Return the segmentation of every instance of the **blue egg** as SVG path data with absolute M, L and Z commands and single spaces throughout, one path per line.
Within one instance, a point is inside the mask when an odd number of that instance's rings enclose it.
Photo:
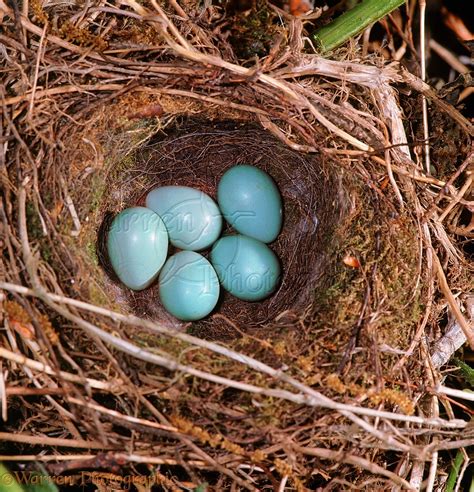
M 274 292 L 279 282 L 281 271 L 279 260 L 273 251 L 264 243 L 248 236 L 237 235 L 223 237 L 215 243 L 210 254 L 210 260 L 216 271 L 220 282 L 227 291 L 240 299 L 248 301 L 256 301 L 264 299 Z
M 148 208 L 142 207 L 133 207 L 123 211 L 115 217 L 108 232 L 107 243 L 108 255 L 112 266 L 119 279 L 129 288 L 135 290 L 142 290 L 149 286 L 157 276 L 166 259 L 168 248 L 168 236 L 165 225 L 159 216 Z
M 166 310 L 180 320 L 188 321 L 201 319 L 208 315 L 216 306 L 219 296 L 220 289 L 216 272 L 208 260 L 198 253 L 190 251 L 182 251 L 172 256 L 168 259 L 160 273 L 159 280 L 159 295 L 162 303 Z
M 282 201 L 280 193 L 274 181 L 267 173 L 256 167 L 248 165 L 239 165 L 231 168 L 222 176 L 218 186 L 218 202 L 221 210 L 226 220 L 236 231 L 259 240 L 265 243 L 269 243 L 275 240 L 281 230 L 282 222 Z
M 222 227 L 222 216 L 216 203 L 207 195 L 199 190 L 183 186 L 166 186 L 153 189 L 146 197 L 146 206 L 161 216 L 166 225 L 171 243 L 180 249 L 198 251 L 210 247 L 219 237 Z

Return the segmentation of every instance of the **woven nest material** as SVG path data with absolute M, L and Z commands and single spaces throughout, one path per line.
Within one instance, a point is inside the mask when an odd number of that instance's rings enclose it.
M 123 0 L 119 7 L 81 7 L 75 4 L 31 3 L 28 19 L 0 0 L 1 46 L 8 58 L 0 89 L 3 127 L 0 135 L 2 198 L 0 212 L 2 259 L 0 265 L 4 328 L 0 335 L 3 458 L 28 454 L 32 470 L 40 460 L 51 475 L 89 471 L 112 472 L 118 480 L 136 473 L 152 479 L 166 491 L 209 485 L 209 490 L 331 490 L 353 486 L 377 491 L 394 486 L 410 489 L 422 462 L 428 471 L 433 451 L 456 446 L 459 438 L 469 439 L 468 420 L 437 412 L 433 390 L 440 366 L 446 362 L 444 332 L 454 330 L 464 343 L 469 333 L 469 258 L 455 239 L 468 237 L 472 124 L 415 77 L 379 60 L 361 62 L 357 53 L 342 51 L 337 62 L 303 52 L 303 24 L 279 12 L 274 16 L 275 43 L 256 67 L 237 58 L 220 29 L 226 14 L 220 7 L 172 1 L 164 7 Z M 127 206 L 141 203 L 148 189 L 160 184 L 192 185 L 215 197 L 216 183 L 225 169 L 237 163 L 254 164 L 268 171 L 278 183 L 285 204 L 285 225 L 274 247 L 283 262 L 284 276 L 279 292 L 264 302 L 252 304 L 226 298 L 210 318 L 184 327 L 160 310 L 155 287 L 134 295 L 114 280 L 102 248 L 110 216 Z M 419 141 L 418 127 L 404 127 L 401 107 L 411 108 L 412 99 L 399 98 L 396 89 L 403 84 L 431 99 L 431 115 L 443 124 L 458 148 L 451 167 L 441 167 L 450 141 L 433 143 L 432 164 L 440 170 L 436 177 L 426 172 L 411 143 Z
M 271 246 L 281 261 L 283 274 L 279 288 L 271 297 L 261 302 L 244 302 L 224 292 L 215 313 L 209 320 L 194 324 L 193 331 L 202 336 L 222 339 L 229 335 L 235 336 L 235 324 L 245 331 L 273 321 L 283 313 L 297 315 L 311 304 L 316 289 L 326 289 L 331 282 L 327 277 L 334 259 L 334 249 L 330 250 L 331 236 L 341 221 L 343 209 L 347 209 L 347 201 L 336 173 L 327 173 L 328 166 L 320 156 L 302 154 L 290 149 L 270 134 L 254 124 L 238 122 L 208 122 L 200 120 L 185 123 L 165 134 L 161 132 L 129 156 L 133 162 L 127 170 L 106 186 L 101 209 L 106 211 L 98 235 L 98 249 L 100 261 L 111 278 L 115 278 L 109 264 L 105 247 L 108 227 L 115 211 L 123 206 L 144 205 L 144 198 L 149 190 L 157 186 L 178 185 L 195 187 L 215 198 L 219 179 L 227 169 L 236 164 L 250 163 L 268 172 L 275 180 L 283 196 L 284 222 L 281 234 Z M 135 314 L 176 326 L 176 321 L 166 314 L 159 301 L 157 284 L 151 288 L 138 293 L 122 287 L 117 294 L 118 299 L 126 299 Z

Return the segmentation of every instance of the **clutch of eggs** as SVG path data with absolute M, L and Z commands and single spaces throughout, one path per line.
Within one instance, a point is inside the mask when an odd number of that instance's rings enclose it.
M 217 304 L 220 296 L 220 285 L 232 295 L 246 301 L 259 301 L 274 293 L 280 280 L 281 270 L 278 258 L 266 243 L 271 243 L 277 238 L 282 226 L 282 199 L 276 184 L 268 174 L 256 167 L 247 165 L 237 165 L 227 170 L 221 178 L 217 190 L 218 205 L 211 197 L 199 190 L 184 186 L 168 186 L 158 187 L 149 192 L 146 198 L 146 207 L 132 207 L 121 212 L 113 220 L 107 239 L 107 249 L 111 265 L 120 281 L 133 290 L 142 290 L 149 286 L 158 278 L 160 300 L 167 311 L 178 319 L 189 321 L 201 319 L 210 314 Z M 227 235 L 219 239 L 223 226 L 222 215 L 238 234 Z M 181 250 L 166 260 L 168 251 L 168 243 Z M 197 252 L 211 248 L 209 260 Z

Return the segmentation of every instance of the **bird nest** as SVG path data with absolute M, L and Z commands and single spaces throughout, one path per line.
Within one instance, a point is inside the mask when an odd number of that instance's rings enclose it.
M 270 134 L 251 122 L 191 120 L 183 122 L 167 131 L 160 132 L 127 156 L 128 166 L 105 186 L 101 208 L 104 212 L 103 224 L 98 229 L 98 254 L 101 264 L 110 277 L 114 278 L 106 253 L 107 231 L 115 212 L 125 206 L 144 205 L 145 194 L 156 186 L 179 185 L 195 187 L 215 198 L 219 179 L 228 168 L 237 164 L 249 163 L 265 170 L 275 179 L 283 196 L 284 210 L 284 223 L 281 234 L 272 245 L 282 264 L 282 279 L 278 290 L 269 298 L 260 302 L 244 302 L 224 292 L 214 316 L 192 326 L 195 334 L 220 340 L 236 336 L 235 326 L 244 331 L 266 326 L 281 315 L 298 315 L 312 302 L 315 290 L 326 289 L 331 282 L 330 273 L 335 254 L 331 244 L 332 235 L 342 219 L 343 210 L 348 208 L 338 173 L 330 172 L 327 161 L 316 155 L 305 155 L 289 148 Z M 133 292 L 114 282 L 109 289 L 116 292 L 117 301 L 125 299 L 134 313 L 181 329 L 185 326 L 166 314 L 159 301 L 157 284 L 142 292 Z
M 444 330 L 470 334 L 463 303 L 469 280 L 461 267 L 468 262 L 465 252 L 454 245 L 455 235 L 467 234 L 464 193 L 469 180 L 471 124 L 410 73 L 377 63 L 348 61 L 356 55 L 343 51 L 339 62 L 302 52 L 302 22 L 287 18 L 262 64 L 248 67 L 236 58 L 231 46 L 216 32 L 216 16 L 225 15 L 218 7 L 169 4 L 165 10 L 153 1 L 151 8 L 126 0 L 118 7 L 83 8 L 74 4 L 48 5 L 32 2 L 29 19 L 0 1 L 6 33 L 0 37 L 8 64 L 1 96 L 4 123 L 1 215 L 3 253 L 0 273 L 5 326 L 0 345 L 3 368 L 0 387 L 4 423 L 2 459 L 16 460 L 16 467 L 33 469 L 42 461 L 48 474 L 73 478 L 82 473 L 107 472 L 109 483 L 145 479 L 171 490 L 208 485 L 213 490 L 312 489 L 370 483 L 371 490 L 396 485 L 410 489 L 412 464 L 428 462 L 436 452 L 453 445 L 469 423 L 435 411 L 437 368 L 449 359 L 440 355 Z M 283 278 L 278 291 L 263 303 L 244 303 L 228 296 L 206 320 L 183 325 L 160 309 L 155 286 L 135 294 L 114 280 L 103 246 L 111 216 L 125 207 L 142 203 L 147 191 L 157 185 L 191 185 L 215 197 L 216 184 L 225 169 L 240 162 L 260 166 L 275 179 L 284 198 L 283 232 L 272 246 L 282 260 Z M 405 129 L 396 87 L 403 84 L 431 99 L 437 117 L 452 128 L 460 149 L 450 168 L 433 178 L 408 145 L 417 137 Z M 448 306 L 454 321 L 442 322 Z

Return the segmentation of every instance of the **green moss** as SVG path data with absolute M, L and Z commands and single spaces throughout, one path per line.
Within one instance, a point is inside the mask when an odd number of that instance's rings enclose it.
M 133 339 L 136 344 L 153 352 L 159 353 L 160 351 L 164 352 L 177 359 L 181 359 L 185 350 L 189 349 L 189 345 L 179 340 L 158 334 L 155 334 L 143 331 L 138 331 Z
M 91 182 L 91 194 L 89 200 L 90 205 L 89 210 L 90 213 L 95 213 L 98 209 L 101 203 L 104 193 L 106 187 L 105 184 L 105 180 L 102 173 L 97 173 L 93 175 Z
M 460 369 L 460 375 L 462 376 L 466 383 L 472 387 L 474 387 L 474 369 L 463 361 L 457 358 L 454 358 L 453 361 L 456 366 Z
M 45 207 L 51 210 L 54 206 L 54 197 L 52 192 L 46 190 L 42 190 L 42 201 Z
M 29 201 L 26 205 L 26 216 L 28 236 L 30 241 L 38 241 L 40 253 L 45 262 L 50 263 L 53 257 L 52 249 L 50 243 L 49 238 L 44 236 L 44 230 L 39 216 L 33 203 Z
M 105 292 L 94 282 L 89 283 L 89 301 L 95 305 L 100 306 L 107 306 L 111 303 Z
M 315 344 L 321 347 L 321 357 L 315 361 L 316 367 L 326 364 L 335 368 L 341 361 L 341 349 L 345 348 L 359 323 L 360 314 L 367 296 L 367 304 L 359 332 L 359 346 L 371 345 L 373 336 L 379 344 L 384 343 L 394 348 L 406 349 L 423 313 L 423 283 L 414 291 L 418 269 L 418 241 L 411 217 L 402 215 L 392 219 L 392 211 L 385 208 L 378 197 L 371 199 L 369 190 L 361 184 L 351 192 L 358 197 L 355 203 L 364 203 L 341 227 L 336 233 L 334 257 L 330 278 L 331 282 L 326 288 L 315 290 L 314 307 L 314 328 L 306 338 L 307 347 Z M 360 269 L 344 265 L 343 259 L 347 255 L 354 255 L 361 263 Z M 382 362 L 391 365 L 394 359 L 391 354 L 381 354 Z M 360 362 L 360 368 L 367 362 L 363 353 Z
M 43 237 L 43 229 L 40 218 L 37 213 L 34 204 L 31 202 L 26 202 L 26 218 L 27 224 L 28 236 L 30 240 L 37 240 Z
M 256 5 L 249 14 L 246 11 L 245 15 L 239 12 L 235 17 L 234 22 L 231 28 L 231 33 L 229 40 L 235 52 L 239 58 L 246 59 L 257 57 L 263 57 L 267 55 L 270 49 L 278 28 L 275 22 L 275 13 L 268 8 L 268 4 L 261 0 L 257 0 Z
M 91 240 L 86 243 L 85 247 L 85 251 L 92 264 L 95 266 L 99 266 L 96 248 L 96 243 Z
M 44 240 L 45 241 L 41 241 L 40 248 L 41 255 L 45 262 L 47 263 L 51 263 L 52 259 L 52 255 L 53 255 L 51 247 L 48 241 Z

